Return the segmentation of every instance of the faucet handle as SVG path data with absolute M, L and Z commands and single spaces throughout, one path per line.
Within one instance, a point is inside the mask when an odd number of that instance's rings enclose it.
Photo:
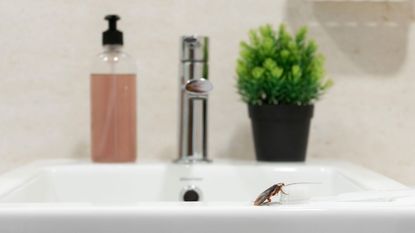
M 213 85 L 212 84 L 209 80 L 202 78 L 198 79 L 193 79 L 188 81 L 184 86 L 185 92 L 191 96 L 189 97 L 198 98 L 206 98 L 211 90 L 213 89 Z

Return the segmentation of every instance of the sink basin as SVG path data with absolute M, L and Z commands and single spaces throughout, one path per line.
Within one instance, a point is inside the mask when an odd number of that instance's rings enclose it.
M 310 232 L 310 227 L 317 232 L 408 232 L 415 227 L 415 193 L 403 185 L 390 179 L 365 169 L 347 163 L 331 162 L 279 163 L 217 162 L 210 164 L 93 164 L 83 161 L 56 160 L 58 161 L 41 161 L 10 172 L 0 177 L 0 232 L 79 232 L 201 232 L 251 232 L 256 230 L 290 232 Z M 283 189 L 289 195 L 278 195 L 273 198 L 273 202 L 262 206 L 253 206 L 252 202 L 263 190 L 278 182 L 303 184 L 287 186 Z M 199 200 L 196 202 L 185 202 L 184 200 Z

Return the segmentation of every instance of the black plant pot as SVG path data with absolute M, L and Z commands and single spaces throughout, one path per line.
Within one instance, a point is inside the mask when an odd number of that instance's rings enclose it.
M 258 161 L 304 161 L 306 156 L 310 123 L 313 113 L 314 106 L 312 105 L 303 106 L 291 105 L 266 105 L 258 106 L 248 105 L 249 115 L 251 119 L 252 125 L 256 156 Z

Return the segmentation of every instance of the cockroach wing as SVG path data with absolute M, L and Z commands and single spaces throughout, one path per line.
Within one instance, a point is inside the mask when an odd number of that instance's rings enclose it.
M 266 198 L 270 198 L 272 193 L 278 185 L 279 184 L 275 184 L 264 191 L 258 196 L 254 202 L 254 206 L 255 205 L 257 206 L 262 204 L 268 199 Z

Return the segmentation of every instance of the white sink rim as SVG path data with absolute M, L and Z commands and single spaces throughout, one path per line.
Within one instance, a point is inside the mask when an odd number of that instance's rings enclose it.
M 406 201 L 395 206 L 388 203 L 370 202 L 346 203 L 330 202 L 313 204 L 254 206 L 249 203 L 202 203 L 166 202 L 153 202 L 123 205 L 119 203 L 92 204 L 80 203 L 0 203 L 0 232 L 5 233 L 27 232 L 36 233 L 54 232 L 65 233 L 77 232 L 82 233 L 96 232 L 109 233 L 115 232 L 134 233 L 139 231 L 159 233 L 159 232 L 186 233 L 205 231 L 213 231 L 217 233 L 249 233 L 259 230 L 267 232 L 273 232 L 277 229 L 283 232 L 301 233 L 313 231 L 323 233 L 335 232 L 342 233 L 352 232 L 361 233 L 373 232 L 382 233 L 408 233 L 415 227 L 415 198 L 409 206 Z M 388 189 L 407 189 L 407 187 L 381 175 L 348 163 L 336 162 L 312 162 L 306 164 L 325 164 L 332 165 L 355 178 L 365 177 L 363 183 L 372 189 L 380 191 Z M 89 161 L 57 160 L 51 161 L 39 161 L 7 173 L 0 177 L 0 191 L 12 187 L 17 184 L 22 177 L 30 175 L 42 166 L 53 166 L 57 164 L 89 164 Z M 233 163 L 268 166 L 269 164 L 250 162 L 241 162 L 229 161 Z M 138 166 L 156 164 L 160 163 L 142 163 L 121 166 Z
M 305 163 L 268 163 L 249 161 L 217 161 L 212 164 L 177 165 L 180 166 L 207 166 L 236 164 L 243 166 L 267 166 L 278 167 L 301 166 L 332 166 L 345 175 L 352 179 L 359 180 L 359 185 L 364 185 L 367 189 L 376 191 L 389 190 L 404 190 L 409 188 L 391 179 L 366 169 L 346 162 L 332 161 L 320 161 L 308 161 Z M 47 202 L 41 203 L 19 203 L 15 202 L 9 203 L 0 203 L 0 206 L 6 208 L 26 208 L 30 207 L 37 208 L 49 208 L 53 209 L 62 208 L 102 208 L 106 207 L 111 208 L 163 208 L 191 208 L 195 207 L 200 208 L 224 208 L 225 206 L 231 208 L 252 208 L 250 203 L 228 202 L 200 202 L 194 203 L 172 202 L 158 202 L 132 203 L 101 203 L 79 203 L 75 202 L 51 203 Z M 148 166 L 170 166 L 170 163 L 165 163 L 145 162 L 126 164 L 93 164 L 86 160 L 60 160 L 50 160 L 38 161 L 11 171 L 0 176 L 0 195 L 9 192 L 18 186 L 24 180 L 28 179 L 41 169 L 46 167 L 74 165 L 75 166 L 90 166 L 109 167 L 114 166 L 125 167 Z M 370 208 L 377 207 L 388 208 L 390 203 L 383 203 L 383 205 L 376 205 L 373 202 L 364 204 L 360 203 L 356 205 L 348 203 L 344 205 L 340 203 L 333 205 L 333 203 L 320 203 L 317 205 L 279 206 L 279 210 L 289 209 L 293 210 L 297 208 L 317 209 L 338 208 Z

